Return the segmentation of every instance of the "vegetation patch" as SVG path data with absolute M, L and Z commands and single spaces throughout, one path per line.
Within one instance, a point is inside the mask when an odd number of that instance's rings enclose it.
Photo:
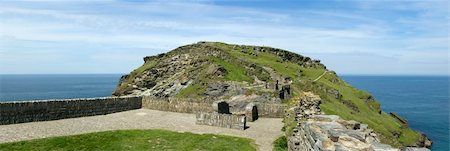
M 288 145 L 287 138 L 284 136 L 280 136 L 280 137 L 276 139 L 273 143 L 273 151 L 287 151 L 288 149 Z
M 107 150 L 111 151 L 120 150 L 170 150 L 177 151 L 200 150 L 235 151 L 254 151 L 256 150 L 252 140 L 248 139 L 228 136 L 207 134 L 180 133 L 164 130 L 120 130 L 118 131 L 112 131 L 92 133 L 79 135 L 48 138 L 17 142 L 12 143 L 0 144 L 0 150 L 31 150 L 35 151 L 64 150 Z
M 225 79 L 231 81 L 246 81 L 252 83 L 253 81 L 253 79 L 247 75 L 246 70 L 245 68 L 238 64 L 234 61 L 226 61 L 222 59 L 215 57 L 210 57 L 209 59 L 218 64 L 224 67 L 228 73 L 226 74 Z
M 207 87 L 205 84 L 199 82 L 194 84 L 193 84 L 181 90 L 176 96 L 176 97 L 185 98 L 194 97 L 198 97 L 200 96 L 206 91 Z

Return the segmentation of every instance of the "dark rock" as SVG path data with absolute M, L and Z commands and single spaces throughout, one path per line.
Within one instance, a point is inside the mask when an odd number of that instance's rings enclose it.
M 221 67 L 218 67 L 214 73 L 214 75 L 220 77 L 224 77 L 227 73 L 227 71 L 224 67 L 220 66 Z
M 211 83 L 213 84 L 209 84 L 208 87 L 204 93 L 205 95 L 212 96 L 221 96 L 225 94 L 228 90 L 229 86 L 229 84 L 219 83 Z

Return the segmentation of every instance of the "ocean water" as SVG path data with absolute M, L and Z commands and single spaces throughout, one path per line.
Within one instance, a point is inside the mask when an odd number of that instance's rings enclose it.
M 429 77 L 407 76 L 340 76 L 348 83 L 360 89 L 370 92 L 376 99 L 382 103 L 383 110 L 387 112 L 396 112 L 408 120 L 410 127 L 424 133 L 434 141 L 432 151 L 449 151 L 449 77 Z M 44 99 L 81 98 L 110 96 L 120 78 L 121 74 L 83 74 L 81 75 L 0 75 L 0 101 L 12 101 Z
M 0 75 L 0 101 L 11 101 L 30 100 L 53 99 L 75 98 L 98 97 L 111 96 L 112 92 L 115 88 L 121 76 L 120 74 L 66 74 L 56 74 L 52 75 Z
M 382 105 L 382 109 L 387 112 L 395 112 L 408 120 L 409 126 L 416 130 L 426 134 L 433 142 L 432 151 L 449 151 L 449 97 L 449 77 L 441 76 L 341 76 L 345 81 L 353 86 L 371 93 Z

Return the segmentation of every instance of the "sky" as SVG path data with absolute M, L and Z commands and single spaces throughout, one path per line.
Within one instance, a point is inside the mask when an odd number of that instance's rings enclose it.
M 96 73 L 128 73 L 143 64 L 143 57 L 167 52 L 179 46 L 204 41 L 219 41 L 228 43 L 269 46 L 284 49 L 320 60 L 330 69 L 340 74 L 385 75 L 449 75 L 449 9 L 448 0 L 408 1 L 374 1 L 370 0 L 360 1 L 327 0 L 319 1 L 234 1 L 176 1 L 172 0 L 162 1 L 91 1 L 87 0 L 71 1 L 0 1 L 0 74 L 73 74 Z

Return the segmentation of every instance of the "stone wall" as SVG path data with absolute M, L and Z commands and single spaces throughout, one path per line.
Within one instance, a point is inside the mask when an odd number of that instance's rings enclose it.
M 258 115 L 259 117 L 268 118 L 283 118 L 285 114 L 286 105 L 284 104 L 266 103 L 258 103 L 257 105 L 256 103 Z
M 149 96 L 144 96 L 142 99 L 142 108 L 164 111 L 187 113 L 209 112 L 213 112 L 217 110 L 213 106 L 214 100 L 207 99 L 203 100 L 204 99 L 186 98 L 157 98 Z M 256 104 L 258 112 L 258 117 L 269 118 L 280 118 L 284 117 L 284 111 L 287 106 L 283 104 L 269 103 L 260 103 Z
M 38 121 L 56 120 L 59 119 L 79 117 L 101 115 L 141 108 L 184 113 L 214 112 L 213 103 L 214 100 L 210 99 L 198 99 L 176 98 L 157 98 L 146 96 L 142 97 L 114 97 L 92 98 L 67 99 L 45 100 L 39 100 L 16 102 L 0 102 L 0 125 Z M 284 114 L 285 105 L 279 104 L 261 104 L 256 104 L 258 116 L 253 116 L 253 114 L 249 114 L 249 118 L 251 117 L 257 119 L 257 117 L 282 118 Z
M 18 102 L 0 102 L 0 125 L 9 124 L 39 121 L 55 120 L 59 119 L 79 117 L 101 115 L 123 111 L 141 108 L 142 104 L 141 97 L 104 97 L 100 98 L 90 98 L 70 99 L 48 100 L 41 100 Z
M 212 101 L 210 100 L 193 99 L 179 98 L 157 98 L 149 96 L 144 96 L 142 99 L 142 108 L 155 110 L 166 111 L 174 112 L 187 113 L 209 112 L 213 112 L 214 110 L 212 106 Z
M 244 115 L 227 114 L 223 114 L 212 112 L 214 113 L 196 113 L 196 124 L 201 125 L 205 125 L 221 127 L 228 128 L 243 130 L 246 128 L 246 116 Z

